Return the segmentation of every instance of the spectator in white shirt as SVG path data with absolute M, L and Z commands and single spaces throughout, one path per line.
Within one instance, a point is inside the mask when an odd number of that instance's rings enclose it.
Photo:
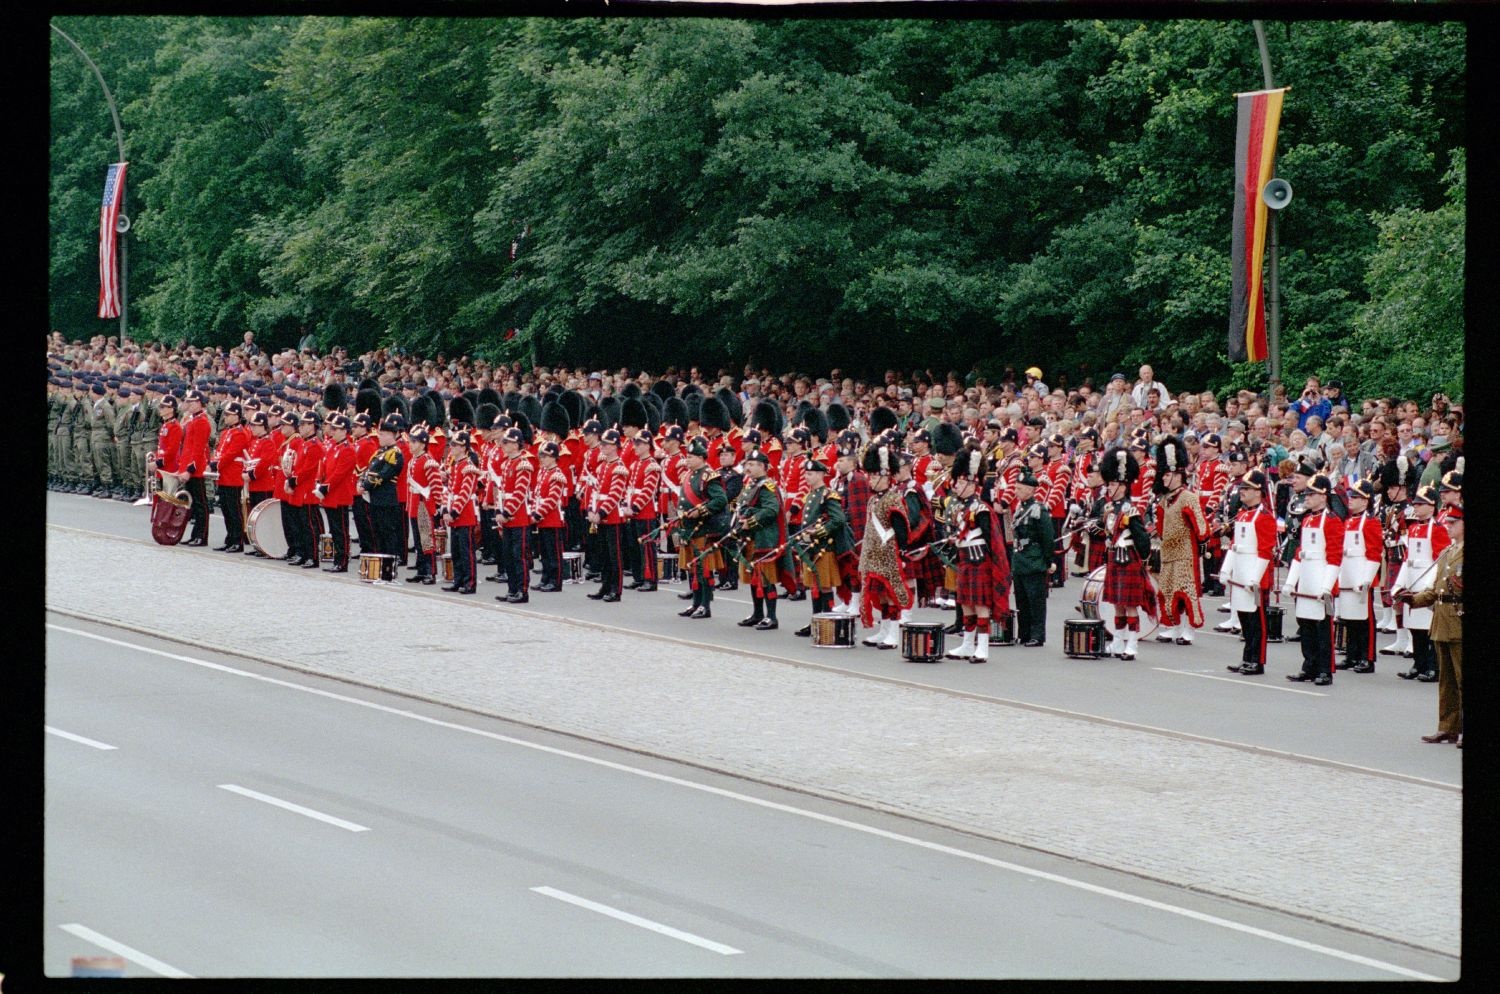
M 1164 384 L 1154 379 L 1154 373 L 1151 366 L 1143 365 L 1139 371 L 1140 378 L 1132 389 L 1131 398 L 1136 405 L 1159 411 L 1165 407 L 1170 394 Z

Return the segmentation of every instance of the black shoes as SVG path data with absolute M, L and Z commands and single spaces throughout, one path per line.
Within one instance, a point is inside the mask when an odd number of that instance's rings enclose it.
M 696 605 L 688 608 L 682 611 L 678 612 L 678 616 L 683 617 L 691 617 L 699 609 Z
M 560 590 L 560 586 L 550 583 L 542 583 L 536 589 L 540 592 L 556 592 Z
M 1332 684 L 1332 678 L 1331 674 L 1321 673 L 1312 679 L 1313 684 L 1317 686 L 1326 686 Z
M 337 566 L 325 568 L 324 571 L 332 573 L 348 573 L 348 565 Z
M 1422 672 L 1414 667 L 1412 669 L 1397 674 L 1401 679 L 1410 680 L 1417 678 Z
M 636 589 L 640 592 L 656 592 L 658 588 L 657 584 L 654 582 L 646 582 Z
M 1359 661 L 1349 666 L 1348 671 L 1356 673 L 1372 673 L 1376 671 L 1375 663 L 1371 661 Z
M 1022 643 L 1022 647 L 1040 647 L 1044 645 L 1044 643 L 1040 641 L 1032 639 L 1033 640 L 1028 640 Z
M 1160 643 L 1171 643 L 1174 641 L 1174 637 L 1169 635 L 1157 635 L 1154 640 Z
M 788 595 L 785 599 L 789 601 L 798 602 L 807 600 L 807 591 L 800 589 L 795 592 L 795 593 Z
M 1262 675 L 1264 672 L 1264 666 L 1260 664 L 1246 663 L 1237 668 L 1239 672 L 1245 675 Z M 1236 669 L 1232 666 L 1231 669 Z
M 685 591 L 677 595 L 678 599 L 689 600 L 693 599 L 694 593 L 691 591 Z
M 243 554 L 246 550 L 242 544 L 236 544 L 225 547 L 222 551 L 229 553 Z
M 232 551 L 232 547 L 227 544 L 216 547 L 213 547 L 213 551 L 223 552 Z
M 1286 674 L 1286 679 L 1295 682 L 1306 682 L 1311 680 L 1314 678 L 1301 671 L 1295 672 L 1297 673 Z
M 723 591 L 730 590 L 738 590 L 738 581 L 732 581 L 724 580 L 715 585 L 715 589 Z
M 960 635 L 963 631 L 963 626 L 961 622 L 954 622 L 954 623 L 944 628 L 945 635 Z
M 758 625 L 764 620 L 762 615 L 758 614 L 754 614 L 737 622 L 737 625 L 741 627 L 753 627 Z
M 595 592 L 585 595 L 590 599 L 595 600 L 602 600 L 607 595 L 602 591 L 597 591 Z
M 811 630 L 810 624 L 798 630 L 793 634 L 797 637 L 806 638 L 810 638 Z
M 287 560 L 288 565 L 295 566 L 302 566 L 310 561 L 305 557 L 298 557 L 296 558 Z M 184 543 L 188 545 L 193 543 Z
M 1428 671 L 1418 675 L 1416 679 L 1420 682 L 1429 683 L 1438 681 L 1438 675 L 1436 672 Z
M 600 600 L 604 602 L 612 603 L 621 601 L 621 595 L 618 593 L 611 593 L 603 596 Z
M 418 574 L 405 578 L 405 582 L 412 583 L 419 583 L 429 579 L 426 575 L 419 573 Z
M 497 598 L 497 600 L 503 600 L 513 604 L 524 604 L 529 603 L 529 596 L 524 593 L 509 594 L 503 598 Z
M 306 562 L 302 563 L 302 568 L 307 569 L 315 569 L 319 568 L 319 564 L 317 560 L 313 559 L 308 559 Z
M 711 613 L 710 609 L 704 606 L 695 607 L 688 616 L 693 619 L 706 619 L 711 617 Z
M 769 618 L 766 618 L 754 626 L 756 630 L 764 631 L 775 630 L 779 627 L 777 620 Z

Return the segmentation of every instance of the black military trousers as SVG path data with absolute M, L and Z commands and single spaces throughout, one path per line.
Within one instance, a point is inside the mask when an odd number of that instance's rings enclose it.
M 501 547 L 502 539 L 497 524 L 495 511 L 491 509 L 482 509 L 480 515 L 479 532 L 481 536 L 479 550 L 481 558 L 498 564 L 501 572 L 505 572 L 506 566 Z
M 648 540 L 646 536 L 656 529 L 657 522 L 655 518 L 637 520 L 633 519 L 627 524 L 629 539 L 627 543 L 631 556 L 630 568 L 635 583 L 657 583 L 659 579 L 658 554 L 655 535 Z
M 538 527 L 537 532 L 537 543 L 542 567 L 541 586 L 560 587 L 562 582 L 561 569 L 562 556 L 564 549 L 566 528 L 562 527 Z
M 192 500 L 191 507 L 191 529 L 189 541 L 207 540 L 209 510 L 207 502 L 205 478 L 200 477 L 189 477 L 186 483 L 186 488 Z
M 243 545 L 245 541 L 243 517 L 241 511 L 241 499 L 243 487 L 228 487 L 220 486 L 217 490 L 218 502 L 225 521 L 226 530 L 225 545 L 230 546 Z
M 449 525 L 449 551 L 452 557 L 453 567 L 453 586 L 463 590 L 472 590 L 476 587 L 475 527 Z
M 1376 653 L 1375 638 L 1376 640 L 1373 585 L 1367 593 L 1366 618 L 1360 619 L 1345 619 L 1337 622 L 1344 626 L 1346 639 L 1345 656 L 1346 665 L 1362 662 L 1374 662 Z
M 596 534 L 603 555 L 600 593 L 620 595 L 623 586 L 624 540 L 624 526 L 620 524 L 607 524 L 601 523 Z
M 529 589 L 529 571 L 528 526 L 504 527 L 500 536 L 501 550 L 500 563 L 506 578 L 508 594 L 527 596 Z
M 1242 662 L 1261 666 L 1265 665 L 1266 657 L 1267 631 L 1265 605 L 1261 602 L 1255 611 L 1240 611 L 1236 613 L 1240 621 L 1244 642 L 1242 654 Z
M 574 496 L 569 498 L 564 509 L 565 543 L 566 551 L 582 551 L 584 543 L 583 537 L 586 532 L 586 523 L 578 498 Z
M 404 546 L 404 533 L 405 519 L 401 507 L 393 504 L 387 506 L 371 506 L 375 548 L 366 551 L 399 557 Z
M 314 562 L 319 562 L 321 558 L 321 537 L 324 532 L 324 522 L 321 506 L 311 502 L 303 506 L 306 523 L 305 527 L 308 540 L 308 557 Z
M 300 506 L 293 506 L 283 497 L 280 503 L 280 508 L 284 533 L 288 546 L 290 558 L 297 558 L 305 556 L 303 533 L 305 529 L 305 517 Z
M 356 498 L 353 505 L 352 514 L 356 537 L 363 553 L 375 552 L 375 540 L 373 536 L 374 531 L 370 503 L 362 498 Z
M 1311 678 L 1324 673 L 1331 676 L 1334 656 L 1332 641 L 1332 619 L 1326 617 L 1320 620 L 1297 619 L 1298 632 L 1301 637 L 1300 646 L 1303 658 L 1302 672 Z
M 1043 573 L 1024 575 L 1012 573 L 1012 580 L 1018 616 L 1016 636 L 1019 642 L 1035 641 L 1045 644 L 1046 632 L 1047 575 Z
M 330 507 L 324 509 L 327 518 L 329 533 L 332 537 L 333 551 L 333 566 L 338 569 L 347 569 L 350 549 L 349 542 L 349 528 L 350 506 Z
M 1060 588 L 1064 586 L 1067 575 L 1065 541 L 1063 537 L 1065 517 L 1053 517 L 1055 540 L 1051 559 L 1056 568 L 1050 581 L 1051 586 Z

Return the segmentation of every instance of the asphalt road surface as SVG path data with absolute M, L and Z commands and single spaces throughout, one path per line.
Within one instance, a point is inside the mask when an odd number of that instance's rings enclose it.
M 52 615 L 47 635 L 44 965 L 49 976 L 67 976 L 70 956 L 112 953 L 128 959 L 126 976 L 635 976 L 1358 979 L 1452 979 L 1458 961 L 1365 936 L 905 820 L 432 705 Z M 1021 667 L 948 667 L 945 676 L 999 681 Z M 871 651 L 844 654 L 853 666 L 895 666 Z M 1258 692 L 1281 706 L 1339 703 Z M 117 509 L 95 501 L 86 513 L 95 528 Z M 633 626 L 652 625 L 656 612 L 629 603 Z M 1025 663 L 1037 683 L 1061 664 Z M 1387 690 L 1368 680 L 1359 692 L 1376 696 Z M 1181 680 L 1201 697 L 1208 681 Z
M 1418 738 L 1436 728 L 1436 685 L 1396 678 L 1411 662 L 1396 656 L 1380 656 L 1375 674 L 1339 673 L 1328 688 L 1287 682 L 1283 675 L 1301 669 L 1297 643 L 1270 644 L 1267 671 L 1262 677 L 1231 675 L 1225 667 L 1240 660 L 1242 641 L 1209 628 L 1224 619 L 1217 598 L 1204 602 L 1208 623 L 1191 646 L 1162 645 L 1144 638 L 1136 661 L 1071 659 L 1062 654 L 1063 619 L 1077 617 L 1076 604 L 1083 581 L 1071 577 L 1065 590 L 1053 591 L 1048 606 L 1048 642 L 1041 648 L 995 647 L 986 666 L 949 660 L 935 666 L 902 662 L 898 653 L 859 646 L 852 650 L 817 649 L 792 634 L 811 614 L 808 602 L 779 602 L 780 630 L 760 633 L 733 624 L 750 611 L 748 590 L 715 593 L 713 619 L 693 621 L 676 616 L 685 603 L 674 595 L 686 587 L 665 584 L 649 595 L 626 591 L 620 604 L 603 604 L 584 597 L 594 586 L 566 584 L 560 593 L 533 593 L 525 611 L 612 625 L 637 632 L 700 641 L 1017 702 L 1179 732 L 1455 786 L 1462 784 L 1462 752 L 1449 745 L 1427 745 Z M 146 508 L 72 495 L 48 494 L 48 523 L 150 541 Z M 478 595 L 439 594 L 441 598 L 509 610 L 490 598 L 504 592 L 504 584 L 480 582 Z M 951 621 L 953 613 L 923 608 L 915 620 Z M 282 565 L 241 558 L 246 569 L 292 570 Z M 211 545 L 222 541 L 223 520 L 210 518 Z M 178 548 L 170 554 L 225 557 L 210 550 Z M 353 576 L 328 580 L 355 585 Z M 1387 645 L 1392 636 L 1380 635 L 1378 645 Z

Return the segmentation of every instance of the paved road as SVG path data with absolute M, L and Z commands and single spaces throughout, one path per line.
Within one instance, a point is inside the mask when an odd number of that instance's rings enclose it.
M 1455 978 L 1457 960 L 913 822 L 391 695 L 53 616 L 47 642 L 45 969 L 66 976 L 69 957 L 125 946 L 129 976 L 735 976 L 1346 979 Z
M 869 675 L 875 675 L 1318 758 L 1454 785 L 1462 783 L 1462 751 L 1418 741 L 1436 725 L 1436 685 L 1398 679 L 1395 674 L 1410 664 L 1398 657 L 1382 657 L 1375 674 L 1340 673 L 1330 688 L 1288 683 L 1282 675 L 1300 668 L 1299 648 L 1291 643 L 1270 646 L 1268 672 L 1261 679 L 1229 675 L 1225 666 L 1238 661 L 1242 643 L 1235 637 L 1201 630 L 1193 647 L 1143 642 L 1137 661 L 1068 659 L 1061 652 L 1063 619 L 1072 617 L 1082 580 L 1073 579 L 1050 599 L 1048 644 L 1041 649 L 995 648 L 989 665 L 977 666 L 950 660 L 938 666 L 903 663 L 896 653 L 859 647 L 851 651 L 819 650 L 791 634 L 811 613 L 806 603 L 780 603 L 781 630 L 759 634 L 732 624 L 749 611 L 749 596 L 743 592 L 717 594 L 713 620 L 689 621 L 676 616 L 683 603 L 673 595 L 684 588 L 665 585 L 652 595 L 627 592 L 621 604 L 600 604 L 583 596 L 592 586 L 567 584 L 559 594 L 534 594 L 525 609 L 532 614 L 581 619 L 648 633 L 752 650 Z M 145 508 L 72 495 L 48 494 L 48 523 L 150 541 Z M 492 604 L 497 611 L 512 611 L 488 599 L 504 589 L 500 584 L 482 583 L 480 596 L 438 595 L 443 601 Z M 170 555 L 229 558 L 206 550 L 177 548 Z M 297 572 L 280 565 L 244 559 L 245 568 Z M 922 609 L 917 620 L 951 620 L 951 613 Z M 1205 605 L 1212 625 L 1223 619 L 1214 600 Z M 329 582 L 358 587 L 356 579 L 327 577 Z M 222 537 L 222 521 L 214 516 L 210 534 Z

